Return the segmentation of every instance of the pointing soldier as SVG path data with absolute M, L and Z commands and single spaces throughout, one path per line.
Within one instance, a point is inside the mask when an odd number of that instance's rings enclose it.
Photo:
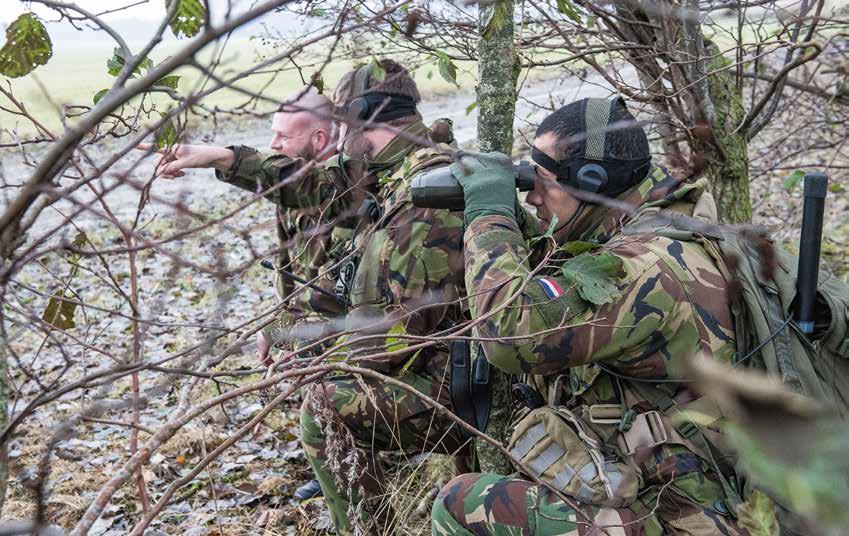
M 718 418 L 715 408 L 677 379 L 683 361 L 700 353 L 722 362 L 732 361 L 736 345 L 727 284 L 715 262 L 698 241 L 677 240 L 674 234 L 639 226 L 643 215 L 676 213 L 716 222 L 716 207 L 703 179 L 683 183 L 651 163 L 646 134 L 620 100 L 586 99 L 567 105 L 546 118 L 537 129 L 532 155 L 537 168 L 537 183 L 527 199 L 552 237 L 529 263 L 532 252 L 517 223 L 515 181 L 508 158 L 495 153 L 466 156 L 451 167 L 463 187 L 465 199 L 465 277 L 473 318 L 485 318 L 479 329 L 486 358 L 495 366 L 523 379 L 513 390 L 528 403 L 507 447 L 525 470 L 557 490 L 559 494 L 526 478 L 472 473 L 455 478 L 443 488 L 433 507 L 433 534 L 591 534 L 593 524 L 610 534 L 739 534 L 732 511 L 739 500 L 733 472 L 711 426 L 671 418 L 686 410 Z M 602 196 L 637 207 L 636 214 L 601 200 Z

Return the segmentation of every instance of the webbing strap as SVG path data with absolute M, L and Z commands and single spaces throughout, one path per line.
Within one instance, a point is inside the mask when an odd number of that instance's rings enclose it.
M 552 442 L 545 450 L 527 464 L 529 468 L 538 475 L 541 475 L 559 459 L 566 454 L 565 448 L 556 443 Z
M 450 343 L 449 356 L 451 367 L 449 388 L 453 411 L 466 423 L 475 426 L 476 422 L 473 406 L 470 401 L 470 375 L 471 359 L 469 341 L 465 340 L 455 340 Z M 466 439 L 472 436 L 461 428 L 461 433 Z
M 540 422 L 529 429 L 519 440 L 510 452 L 512 456 L 519 460 L 523 459 L 526 454 L 546 435 L 546 432 L 544 424 Z
M 659 412 L 655 411 L 651 411 L 643 413 L 637 414 L 632 425 L 628 430 L 621 433 L 621 437 L 625 446 L 625 454 L 632 455 L 639 449 L 648 448 L 652 448 L 667 442 L 669 437 L 665 426 Z
M 653 447 L 680 436 L 682 444 L 691 449 L 694 453 L 712 466 L 720 482 L 731 515 L 736 516 L 736 508 L 742 501 L 736 489 L 724 474 L 716 461 L 710 443 L 704 435 L 702 427 L 695 423 L 685 420 L 675 427 L 666 425 L 660 414 L 668 416 L 685 411 L 691 411 L 711 416 L 718 420 L 721 416 L 718 406 L 709 397 L 701 397 L 680 405 L 671 397 L 663 396 L 652 402 L 658 410 L 638 414 L 631 429 L 620 434 L 625 453 L 631 455 L 639 448 Z M 615 419 L 615 405 L 599 405 L 598 413 L 606 420 Z M 638 384 L 634 384 L 638 394 L 644 395 Z M 640 397 L 649 400 L 648 396 Z M 624 415 L 621 404 L 620 409 Z
M 572 479 L 576 474 L 576 471 L 569 465 L 566 465 L 561 471 L 556 474 L 552 482 L 555 488 L 560 489 L 565 489 Z
M 724 474 L 716 460 L 710 443 L 703 433 L 702 426 L 687 420 L 683 420 L 673 429 L 683 437 L 683 443 L 696 454 L 712 466 L 720 482 L 723 491 L 730 515 L 736 518 L 737 507 L 742 501 L 739 494 L 734 486 Z M 683 411 L 690 411 L 699 412 L 699 408 L 703 409 L 704 414 L 712 416 L 717 420 L 722 416 L 716 404 L 707 397 L 702 397 L 680 406 L 671 398 L 665 396 L 661 403 L 667 407 L 663 411 L 664 415 L 679 414 Z M 710 407 L 716 411 L 708 413 Z

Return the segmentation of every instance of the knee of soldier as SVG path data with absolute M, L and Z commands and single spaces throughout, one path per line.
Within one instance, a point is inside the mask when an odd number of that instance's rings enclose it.
M 432 529 L 434 535 L 453 534 L 450 530 L 464 523 L 465 519 L 464 503 L 467 495 L 481 477 L 481 473 L 470 473 L 455 477 L 442 488 L 436 498 L 432 510 Z
M 300 422 L 301 440 L 304 445 L 316 445 L 324 441 L 323 432 L 321 427 L 316 419 L 312 406 L 310 392 L 309 390 L 305 390 L 303 394 L 303 400 L 300 413 Z

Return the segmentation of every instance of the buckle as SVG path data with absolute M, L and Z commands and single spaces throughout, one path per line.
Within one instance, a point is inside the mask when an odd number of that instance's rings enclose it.
M 637 414 L 636 413 L 633 408 L 628 408 L 625 412 L 620 421 L 619 425 L 617 426 L 617 430 L 621 432 L 627 432 L 632 426 Z
M 619 425 L 623 418 L 623 409 L 621 404 L 595 404 L 590 406 L 589 407 L 589 419 L 591 423 L 605 425 Z
M 658 411 L 650 411 L 643 413 L 637 414 L 630 429 L 621 434 L 626 455 L 634 454 L 637 449 L 646 448 L 651 448 L 667 442 L 668 436 L 661 415 Z
M 677 430 L 684 438 L 689 439 L 696 435 L 699 432 L 698 425 L 690 421 L 686 421 L 676 427 Z

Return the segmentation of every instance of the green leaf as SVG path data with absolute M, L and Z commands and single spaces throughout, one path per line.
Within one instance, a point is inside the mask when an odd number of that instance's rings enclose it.
M 325 17 L 327 16 L 327 12 L 325 9 L 321 8 L 317 8 L 312 10 L 306 15 L 310 17 L 320 18 Z
M 408 333 L 404 324 L 400 322 L 392 326 L 387 333 L 385 350 L 388 352 L 393 352 L 405 350 L 409 347 L 409 340 L 401 337 L 397 337 L 397 335 L 406 335 Z M 416 360 L 421 352 L 420 348 L 405 362 L 400 371 L 400 375 L 403 376 Z M 396 337 L 391 336 L 396 334 Z
M 465 114 L 468 116 L 477 106 L 478 105 L 477 100 L 475 100 L 465 108 Z
M 56 292 L 50 299 L 47 306 L 43 312 L 42 319 L 49 324 L 59 329 L 64 330 L 70 329 L 75 327 L 74 317 L 77 304 L 66 301 L 62 298 L 68 297 L 61 293 Z
M 59 329 L 66 330 L 75 327 L 74 317 L 77 304 L 65 300 L 74 298 L 71 294 L 63 290 L 64 291 L 58 291 L 52 295 L 43 313 L 42 320 Z M 79 255 L 75 253 L 65 257 L 70 266 L 70 270 L 65 283 L 69 286 L 76 276 L 78 271 Z M 88 241 L 87 235 L 83 232 L 78 232 L 71 243 L 74 248 L 82 248 Z
M 572 241 L 564 244 L 559 249 L 574 257 L 591 251 L 600 247 L 598 244 L 582 241 Z
M 570 0 L 557 0 L 557 8 L 559 12 L 565 15 L 574 22 L 579 23 L 581 22 L 581 18 L 579 14 L 578 14 Z
M 176 90 L 178 89 L 179 82 L 181 78 L 179 75 L 170 75 L 164 77 L 157 81 L 154 85 L 166 87 Z
M 126 63 L 126 58 L 120 48 L 116 47 L 113 51 L 113 55 L 107 62 L 107 72 L 112 76 L 118 76 Z M 136 67 L 131 74 L 129 78 L 136 78 L 136 76 L 141 74 L 143 68 L 144 69 L 148 70 L 153 67 L 153 61 L 149 58 L 144 58 Z
M 107 72 L 112 76 L 118 76 L 124 65 L 125 61 L 123 57 L 120 52 L 120 50 L 116 48 L 113 56 L 107 62 Z
M 198 34 L 203 24 L 206 13 L 205 7 L 200 0 L 165 0 L 166 9 L 170 9 L 172 2 L 178 2 L 178 5 L 169 23 L 171 29 L 173 33 L 177 38 L 186 37 L 193 37 Z
M 370 68 L 370 77 L 381 82 L 385 80 L 386 73 L 382 66 L 379 63 L 376 57 L 372 56 L 371 60 L 369 64 Z
M 93 97 L 93 103 L 96 105 L 106 94 L 109 90 L 108 88 L 106 89 L 102 89 L 96 93 Z
M 783 186 L 786 191 L 791 191 L 798 186 L 804 177 L 805 173 L 803 170 L 794 170 L 784 181 Z
M 583 254 L 568 260 L 562 266 L 563 275 L 569 282 L 575 285 L 581 297 L 592 304 L 601 305 L 610 302 L 620 294 L 616 284 L 624 275 L 623 262 L 621 258 L 609 252 L 605 252 L 597 255 Z
M 32 13 L 24 13 L 12 22 L 6 30 L 6 42 L 0 50 L 0 73 L 8 77 L 15 78 L 27 75 L 40 65 L 45 65 L 52 56 L 53 51 L 51 39 L 44 25 Z
M 839 183 L 835 182 L 832 182 L 832 183 L 828 185 L 828 191 L 834 193 L 842 193 L 846 191 L 845 187 Z
M 157 148 L 163 148 L 171 146 L 177 142 L 179 137 L 177 129 L 172 119 L 170 118 L 158 128 L 154 135 L 154 142 Z
M 558 221 L 558 217 L 554 214 L 545 233 L 541 235 L 537 236 L 531 238 L 529 242 L 533 245 L 542 240 L 547 239 L 552 237 L 554 232 L 557 227 Z
M 444 52 L 438 51 L 438 59 L 437 64 L 440 75 L 447 81 L 459 87 L 456 79 L 457 73 L 457 67 L 449 57 Z
M 754 490 L 748 500 L 740 505 L 738 511 L 738 522 L 741 527 L 747 529 L 749 536 L 778 536 L 780 531 L 775 512 L 775 507 L 773 502 L 769 497 L 758 490 Z

